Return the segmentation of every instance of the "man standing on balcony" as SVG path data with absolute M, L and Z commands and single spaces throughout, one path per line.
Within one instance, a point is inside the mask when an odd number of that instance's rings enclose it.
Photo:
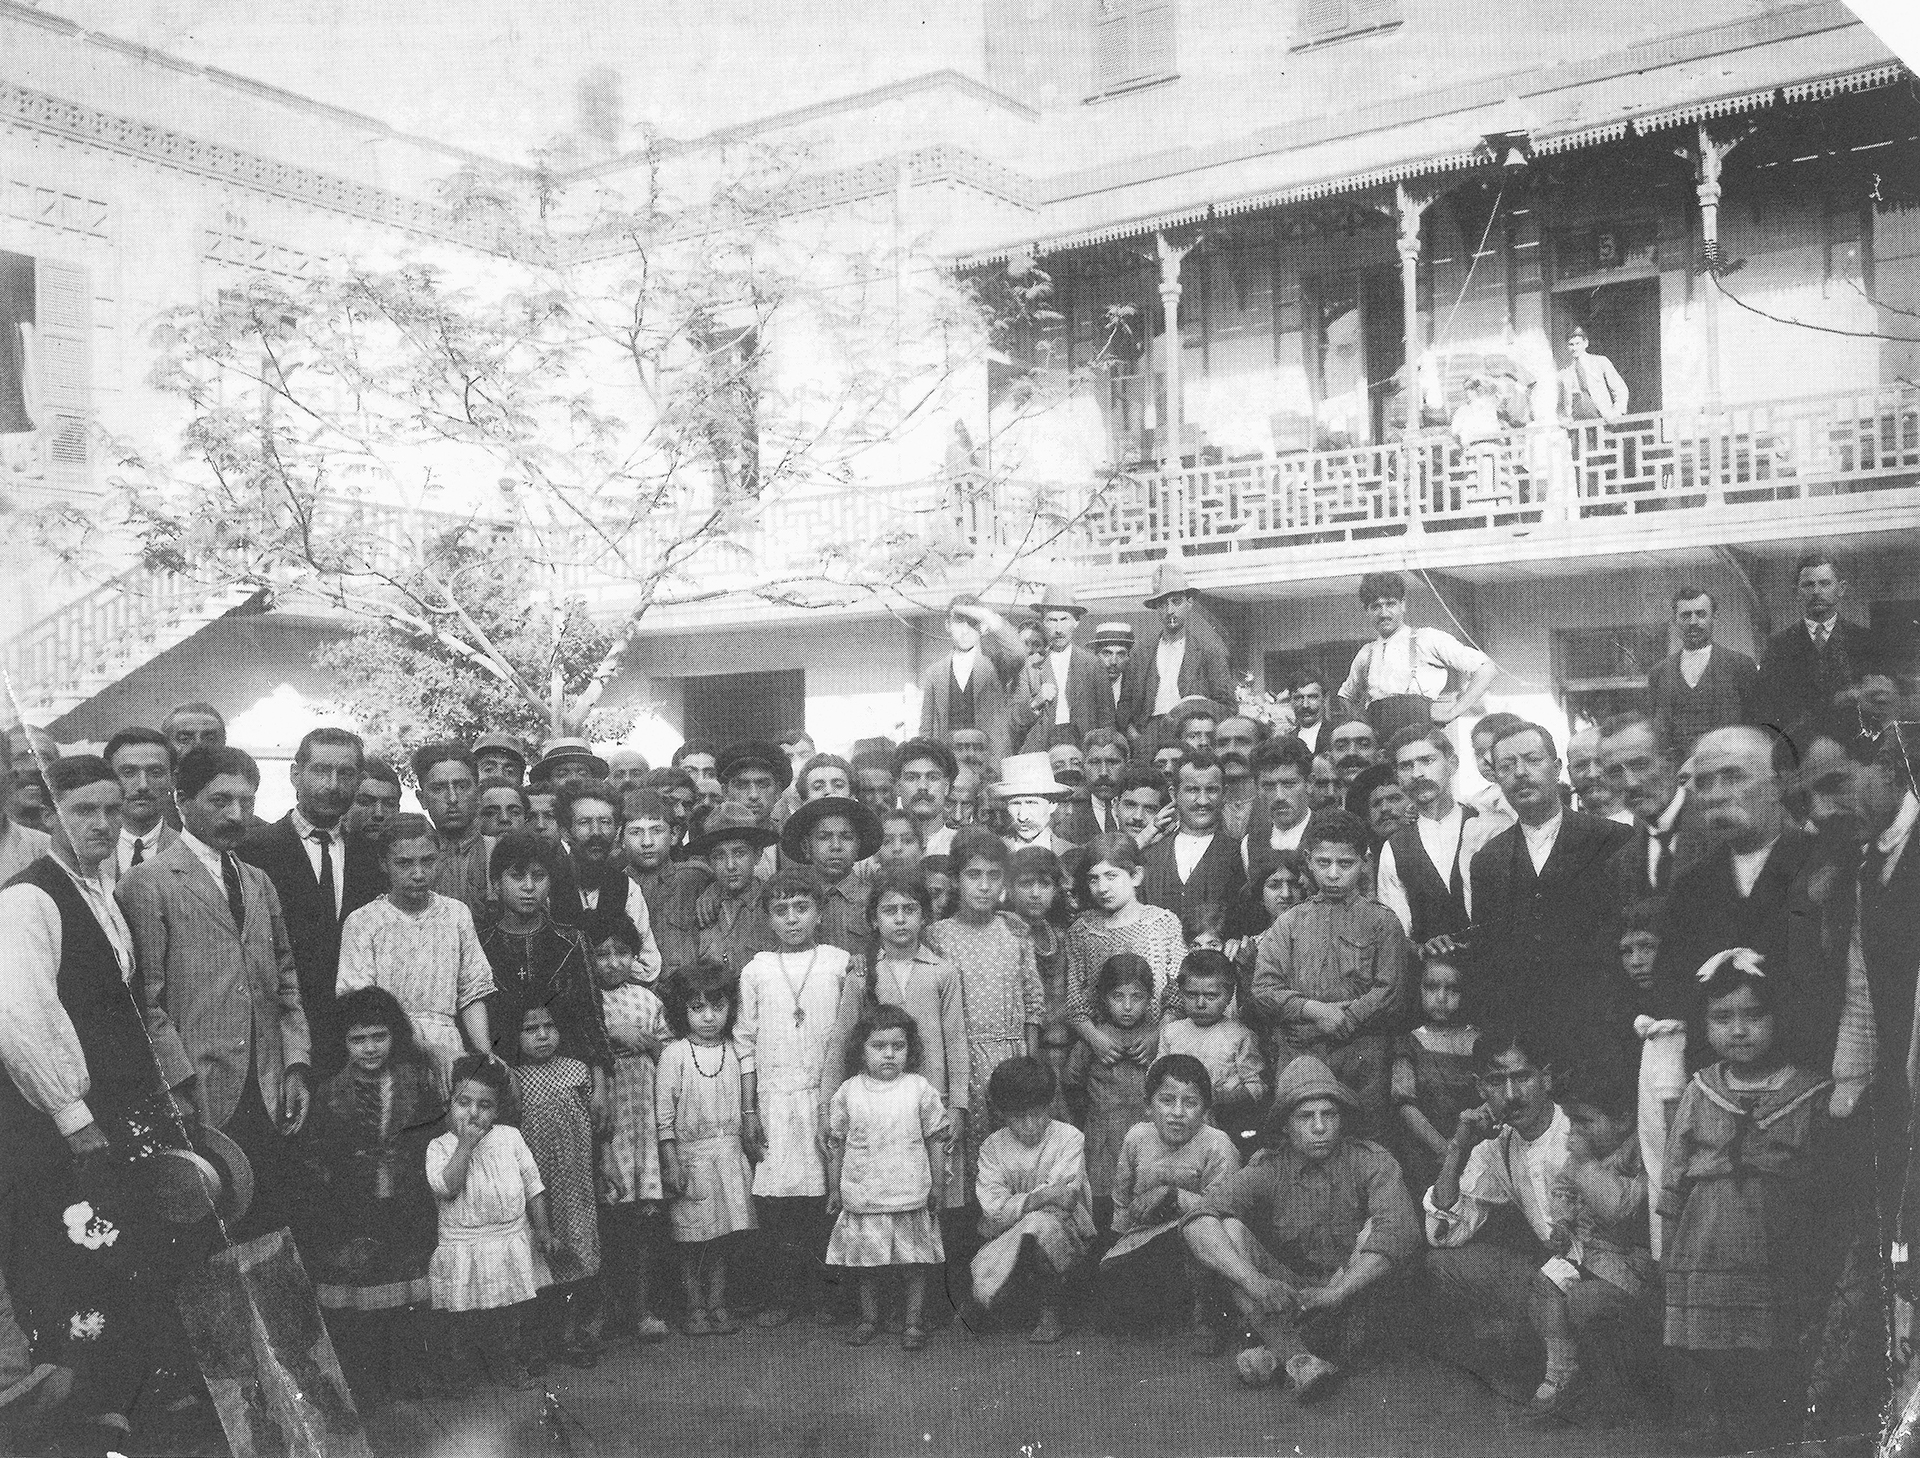
M 957 731 L 976 730 L 987 735 L 986 760 L 996 764 L 1010 753 L 1010 744 L 1025 733 L 1026 721 L 1016 723 L 1016 715 L 1028 712 L 1014 693 L 1026 662 L 1023 646 L 1010 624 L 973 594 L 961 594 L 951 601 L 946 620 L 952 652 L 935 660 L 922 674 L 920 737 L 947 740 Z
M 1649 702 L 1660 746 L 1675 765 L 1685 761 L 1698 737 L 1714 729 L 1752 722 L 1759 667 L 1750 657 L 1714 643 L 1716 600 L 1709 591 L 1687 584 L 1674 593 L 1670 604 L 1682 647 L 1652 669 L 1648 677 Z
M 1795 584 L 1802 617 L 1768 640 L 1759 665 L 1753 717 L 1759 723 L 1787 735 L 1802 753 L 1822 731 L 1844 744 L 1852 716 L 1835 699 L 1858 682 L 1871 655 L 1870 631 L 1841 618 L 1839 610 L 1849 587 L 1829 555 L 1818 551 L 1805 554 L 1796 565 Z
M 1408 625 L 1405 580 L 1397 572 L 1374 572 L 1362 577 L 1358 597 L 1371 618 L 1377 638 L 1358 652 L 1338 696 L 1351 712 L 1363 714 L 1372 726 L 1377 743 L 1388 743 L 1400 729 L 1411 725 L 1444 724 L 1473 711 L 1498 675 L 1498 668 L 1486 654 L 1437 629 Z M 1448 692 L 1456 676 L 1466 680 L 1458 693 Z
M 1070 584 L 1050 584 L 1033 610 L 1040 615 L 1046 650 L 1039 666 L 1039 687 L 1026 707 L 1034 714 L 1022 745 L 1025 752 L 1044 752 L 1056 743 L 1080 740 L 1088 731 L 1115 725 L 1115 707 L 1109 678 L 1096 655 L 1073 642 L 1078 623 L 1086 612 Z
M 1236 703 L 1235 688 L 1224 646 L 1203 626 L 1193 623 L 1195 598 L 1178 562 L 1162 562 L 1156 566 L 1145 606 L 1156 611 L 1161 623 L 1153 637 L 1133 659 L 1128 669 L 1134 683 L 1124 696 L 1132 703 L 1132 721 L 1126 726 L 1134 739 L 1150 736 L 1183 700 L 1200 696 L 1224 707 Z
M 1576 324 L 1566 338 L 1570 364 L 1559 372 L 1559 412 L 1563 422 L 1574 423 L 1598 419 L 1611 424 L 1628 413 L 1629 388 L 1609 358 L 1588 353 L 1588 337 L 1584 328 Z

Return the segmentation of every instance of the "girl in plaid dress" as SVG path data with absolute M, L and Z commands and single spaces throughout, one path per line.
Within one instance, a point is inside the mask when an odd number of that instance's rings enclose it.
M 592 1367 L 597 1360 L 593 1342 L 583 1328 L 583 1284 L 599 1272 L 600 1250 L 594 1179 L 594 1136 L 590 1113 L 591 1077 L 585 1063 L 559 1055 L 560 1033 L 549 1009 L 536 1005 L 523 1012 L 520 1031 L 520 1063 L 513 1071 L 520 1104 L 520 1127 L 536 1162 L 546 1193 L 553 1240 L 547 1255 L 555 1286 L 542 1296 L 543 1340 L 529 1364 L 537 1374 L 556 1335 L 562 1354 L 577 1367 Z

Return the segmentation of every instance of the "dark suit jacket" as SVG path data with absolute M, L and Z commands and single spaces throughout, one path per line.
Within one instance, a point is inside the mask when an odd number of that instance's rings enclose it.
M 317 1077 L 327 1077 L 345 1064 L 344 1031 L 333 1019 L 341 925 L 346 915 L 377 898 L 386 890 L 385 875 L 372 845 L 360 838 L 348 836 L 343 866 L 336 861 L 334 874 L 342 878 L 343 894 L 339 915 L 324 901 L 305 847 L 299 839 L 290 814 L 248 833 L 237 852 L 241 859 L 263 870 L 277 891 L 298 971 L 302 1005 L 306 1014 Z
M 1197 622 L 1187 628 L 1187 646 L 1179 670 L 1177 687 L 1181 697 L 1200 695 L 1229 710 L 1235 705 L 1237 697 L 1225 646 Z M 1129 686 L 1122 691 L 1132 716 L 1125 727 L 1143 731 L 1151 720 L 1160 685 L 1156 658 L 1161 634 L 1157 630 L 1130 657 L 1127 672 Z
M 1655 666 L 1648 674 L 1648 695 L 1658 741 L 1665 745 L 1677 764 L 1685 759 L 1697 737 L 1713 729 L 1752 722 L 1758 665 L 1746 655 L 1715 643 L 1699 685 L 1689 689 L 1681 672 L 1680 653 L 1675 653 Z
M 1858 682 L 1871 655 L 1872 635 L 1868 629 L 1843 619 L 1837 619 L 1828 643 L 1826 672 L 1824 676 L 1804 621 L 1798 618 L 1768 640 L 1759 665 L 1753 709 L 1755 721 L 1795 735 L 1795 746 L 1803 755 L 1812 732 L 1844 730 L 1843 715 L 1833 704 L 1833 694 Z
M 981 634 L 979 659 L 969 686 L 974 703 L 974 725 L 988 734 L 990 762 L 996 764 L 1009 754 L 1021 731 L 1014 722 L 1018 686 L 1026 661 L 1021 642 L 1009 629 Z M 951 652 L 943 654 L 924 670 L 920 679 L 922 709 L 919 734 L 944 741 L 952 729 L 951 702 L 954 685 Z
M 1140 895 L 1142 901 L 1174 912 L 1191 932 L 1190 913 L 1203 904 L 1214 903 L 1230 918 L 1241 898 L 1246 880 L 1239 842 L 1221 830 L 1217 831 L 1184 886 L 1179 880 L 1174 850 L 1176 836 L 1170 835 L 1156 841 L 1144 851 L 1144 878 Z
M 1648 844 L 1652 834 L 1645 826 L 1637 823 L 1631 827 L 1631 837 L 1610 857 L 1607 869 L 1617 907 L 1622 912 L 1634 901 L 1671 892 L 1683 873 L 1697 861 L 1702 852 L 1697 840 L 1683 829 L 1676 834 L 1672 843 L 1672 862 L 1665 869 L 1667 891 L 1663 893 L 1655 889 L 1647 880 Z
M 1096 655 L 1087 649 L 1075 646 L 1071 651 L 1067 684 L 1060 689 L 1068 702 L 1070 723 L 1081 736 L 1094 728 L 1113 728 L 1116 721 L 1111 681 Z M 1049 748 L 1054 722 L 1054 704 L 1046 704 L 1027 730 L 1023 752 L 1039 752 Z M 1042 660 L 1037 677 L 1042 685 L 1053 681 L 1052 659 L 1050 655 Z
M 1565 1061 L 1597 1057 L 1625 1059 L 1632 1034 L 1621 987 L 1608 861 L 1632 835 L 1627 826 L 1575 811 L 1566 811 L 1554 847 L 1542 870 L 1536 875 L 1518 822 L 1495 836 L 1475 854 L 1470 865 L 1474 999 L 1479 1018 L 1497 1017 L 1537 1030 Z

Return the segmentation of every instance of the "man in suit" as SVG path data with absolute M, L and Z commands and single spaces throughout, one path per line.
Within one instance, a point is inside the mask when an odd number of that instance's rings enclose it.
M 616 911 L 626 916 L 638 933 L 642 948 L 637 959 L 650 983 L 658 977 L 663 962 L 651 929 L 650 909 L 642 891 L 635 885 L 614 853 L 621 837 L 623 818 L 620 794 L 604 781 L 570 785 L 560 790 L 556 806 L 565 854 L 557 859 L 550 897 L 551 916 L 559 924 L 581 928 L 594 911 Z
M 246 1153 L 255 1173 L 255 1199 L 239 1234 L 244 1239 L 284 1223 L 291 1165 L 286 1143 L 305 1122 L 310 1096 L 310 1038 L 299 992 L 299 973 L 277 891 L 265 872 L 236 855 L 251 820 L 260 777 L 252 757 L 237 749 L 200 747 L 182 756 L 175 774 L 175 797 L 184 827 L 179 840 L 120 879 L 116 894 L 132 933 L 150 1040 L 169 1087 L 185 1088 L 198 1120 L 227 1134 Z
M 348 914 L 380 896 L 388 884 L 378 855 L 371 842 L 347 835 L 346 817 L 358 791 L 365 759 L 363 743 L 357 735 L 339 728 L 318 728 L 302 737 L 289 773 L 295 797 L 295 807 L 279 820 L 249 832 L 237 850 L 240 858 L 265 872 L 278 894 L 299 974 L 301 1004 L 307 1020 L 316 1078 L 326 1078 L 345 1064 L 344 1030 L 333 1017 L 342 924 Z
M 1245 886 L 1245 874 L 1239 845 L 1220 828 L 1225 782 L 1219 760 L 1208 750 L 1191 752 L 1175 771 L 1174 798 L 1177 820 L 1176 833 L 1157 840 L 1145 850 L 1141 901 L 1173 911 L 1192 935 L 1193 913 L 1206 904 L 1218 907 L 1224 913 L 1233 910 Z
M 1714 643 L 1714 626 L 1717 603 L 1712 593 L 1687 584 L 1673 594 L 1671 605 L 1682 648 L 1655 666 L 1648 674 L 1648 694 L 1654 726 L 1665 751 L 1676 764 L 1684 762 L 1696 739 L 1713 729 L 1752 721 L 1759 667 L 1750 657 Z
M 1698 852 L 1692 835 L 1685 833 L 1682 823 L 1687 794 L 1680 782 L 1679 761 L 1668 750 L 1653 720 L 1644 714 L 1630 712 L 1609 717 L 1601 726 L 1601 760 L 1605 778 L 1634 817 L 1634 834 L 1608 865 L 1616 902 L 1623 909 L 1635 901 L 1667 894 L 1680 870 L 1691 865 Z
M 1133 655 L 1128 670 L 1133 683 L 1125 695 L 1132 707 L 1132 717 L 1126 726 L 1134 738 L 1150 737 L 1184 699 L 1202 697 L 1224 707 L 1236 703 L 1235 687 L 1224 645 L 1194 616 L 1195 596 L 1176 561 L 1157 564 L 1145 606 L 1157 612 L 1160 624 L 1150 639 Z
M 1024 753 L 1044 752 L 1055 743 L 1067 740 L 1079 741 L 1090 730 L 1115 726 L 1115 708 L 1110 679 L 1097 656 L 1073 642 L 1077 626 L 1086 611 L 1070 585 L 1058 583 L 1048 586 L 1033 610 L 1040 616 L 1045 651 L 1038 667 L 1037 687 L 1027 707 L 1033 716 L 1022 746 Z
M 1102 729 L 1087 734 L 1083 748 L 1083 758 L 1088 794 L 1084 819 L 1080 826 L 1085 832 L 1076 842 L 1083 844 L 1095 834 L 1125 832 L 1119 818 L 1118 779 L 1130 760 L 1130 747 L 1125 735 L 1116 729 Z
M 1770 638 L 1763 651 L 1754 692 L 1753 721 L 1787 734 L 1802 755 L 1821 732 L 1841 740 L 1847 729 L 1845 710 L 1835 699 L 1858 682 L 1873 654 L 1870 631 L 1842 618 L 1839 611 L 1849 586 L 1827 553 L 1811 551 L 1797 562 L 1795 582 L 1801 618 Z
M 971 593 L 954 597 L 945 617 L 952 651 L 935 660 L 921 675 L 921 736 L 946 740 L 955 730 L 974 729 L 986 734 L 988 761 L 994 765 L 1011 752 L 1011 745 L 1025 732 L 1027 707 L 1017 699 L 1017 686 L 1026 663 L 1024 650 L 1010 623 Z
M 1567 340 L 1569 363 L 1558 375 L 1558 411 L 1562 421 L 1567 423 L 1600 420 L 1612 423 L 1628 413 L 1629 390 L 1618 370 L 1608 358 L 1590 353 L 1588 335 L 1584 328 L 1576 325 L 1570 331 Z
M 102 755 L 117 776 L 123 793 L 120 831 L 114 854 L 104 864 L 104 872 L 112 881 L 178 839 L 179 830 L 167 824 L 165 816 L 172 799 L 175 752 L 164 734 L 143 726 L 120 729 L 108 740 Z
M 1327 723 L 1325 688 L 1322 678 L 1317 673 L 1305 673 L 1295 678 L 1290 687 L 1290 700 L 1295 719 L 1294 733 L 1307 747 L 1310 753 L 1315 755 L 1328 752 L 1331 744 L 1331 726 Z
M 1495 835 L 1471 859 L 1467 891 L 1476 1006 L 1534 1031 L 1562 1068 L 1576 1062 L 1607 1062 L 1624 1071 L 1632 1065 L 1631 1032 L 1619 991 L 1606 862 L 1631 836 L 1626 826 L 1563 808 L 1559 788 L 1562 766 L 1551 732 L 1536 724 L 1523 724 L 1495 740 L 1492 752 L 1496 778 L 1518 822 Z
M 1379 852 L 1376 898 L 1399 918 L 1413 945 L 1422 955 L 1451 953 L 1469 940 L 1465 882 L 1474 854 L 1486 838 L 1478 811 L 1457 801 L 1451 789 L 1459 768 L 1458 753 L 1443 729 L 1411 725 L 1398 732 L 1389 748 L 1397 781 L 1415 810 L 1415 822 L 1391 836 Z
M 1098 623 L 1092 641 L 1092 647 L 1107 672 L 1115 705 L 1116 724 L 1123 727 L 1131 722 L 1133 712 L 1130 694 L 1132 685 L 1128 670 L 1132 663 L 1136 642 L 1135 629 L 1125 620 Z

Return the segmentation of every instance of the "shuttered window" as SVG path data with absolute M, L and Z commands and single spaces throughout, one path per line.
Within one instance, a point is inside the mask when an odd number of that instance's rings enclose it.
M 1175 0 L 1096 0 L 1093 45 L 1094 58 L 1093 95 L 1098 96 L 1173 76 L 1175 69 Z
M 1300 49 L 1348 37 L 1396 27 L 1403 21 L 1402 0 L 1300 0 L 1300 25 L 1293 49 Z
M 90 295 L 87 271 L 74 265 L 36 258 L 35 277 L 36 348 L 41 432 L 48 480 L 70 484 L 85 484 L 89 481 L 90 353 Z

